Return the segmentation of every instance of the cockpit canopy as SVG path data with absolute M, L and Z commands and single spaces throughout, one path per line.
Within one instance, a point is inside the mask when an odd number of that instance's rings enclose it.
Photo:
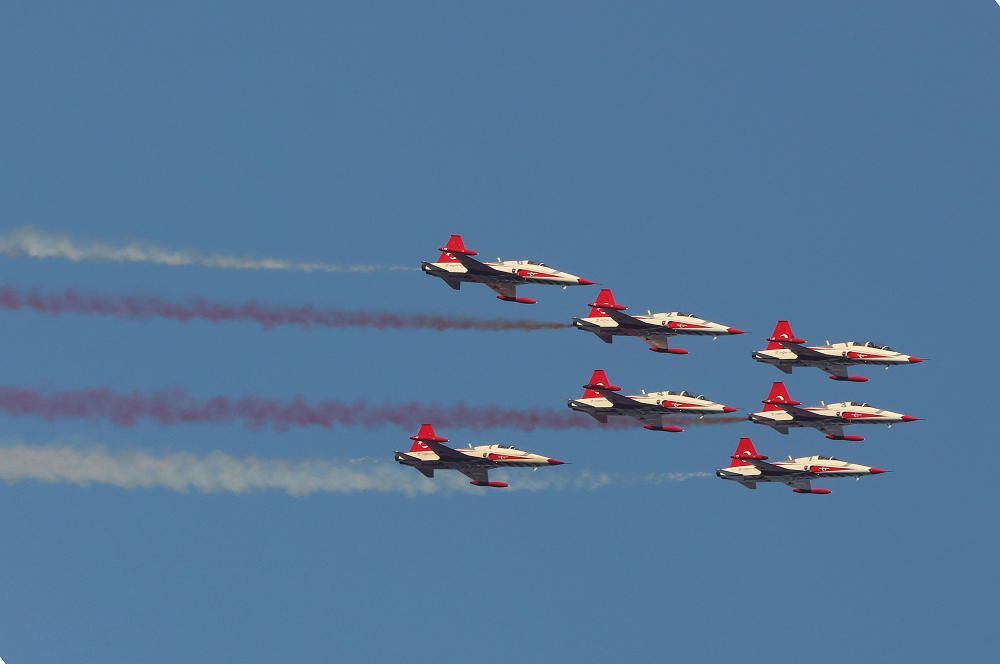
M 861 402 L 853 402 L 853 401 L 847 403 L 848 406 L 867 407 L 871 407 L 870 404 Z
M 703 395 L 699 395 L 691 392 L 685 391 L 676 392 L 667 390 L 669 391 L 665 391 L 666 395 L 674 396 L 678 396 L 689 397 L 697 399 L 705 400 L 707 398 Z
M 827 456 L 819 455 L 815 458 L 818 460 L 839 460 L 832 456 Z
M 529 260 L 520 260 L 522 261 L 517 261 L 518 263 L 543 267 L 549 267 L 544 264 L 545 263 Z
M 684 312 L 674 311 L 667 314 L 669 316 L 675 316 L 692 317 L 692 318 L 696 317 L 694 313 Z
M 860 342 L 856 341 L 852 341 L 851 344 L 857 346 L 880 349 L 882 350 L 893 351 L 894 349 L 887 345 L 881 345 L 871 341 Z

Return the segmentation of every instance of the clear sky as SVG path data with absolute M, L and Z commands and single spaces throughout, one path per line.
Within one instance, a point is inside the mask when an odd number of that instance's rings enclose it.
M 486 257 L 535 258 L 606 284 L 633 310 L 688 310 L 750 331 L 740 338 L 685 341 L 688 357 L 653 355 L 635 340 L 606 345 L 575 330 L 517 333 L 281 329 L 3 313 L 3 385 L 55 390 L 102 386 L 125 392 L 181 387 L 192 394 L 488 404 L 562 409 L 595 367 L 628 388 L 686 388 L 752 411 L 781 373 L 749 359 L 781 317 L 810 342 L 868 337 L 932 360 L 896 371 L 862 370 L 870 384 L 834 384 L 817 371 L 798 371 L 786 382 L 803 403 L 858 399 L 927 419 L 891 429 L 867 427 L 865 443 L 835 443 L 807 430 L 785 437 L 748 423 L 663 434 L 643 431 L 438 431 L 455 442 L 503 440 L 574 463 L 509 479 L 586 473 L 713 472 L 747 433 L 770 456 L 831 454 L 896 472 L 859 481 L 829 481 L 833 496 L 799 496 L 774 485 L 751 492 L 711 476 L 663 484 L 626 483 L 593 490 L 447 492 L 414 497 L 392 494 L 222 494 L 22 482 L 0 488 L 0 655 L 9 663 L 235 661 L 543 661 L 682 660 L 930 661 L 989 658 L 999 614 L 992 402 L 996 395 L 998 154 L 1000 10 L 992 0 L 899 2 L 421 3 L 17 3 L 0 9 L 0 230 L 27 225 L 80 238 L 312 261 L 417 265 L 456 231 Z M 419 273 L 301 274 L 0 258 L 0 284 L 55 290 L 77 287 L 103 292 L 562 320 L 584 313 L 597 289 L 524 289 L 536 307 L 500 303 L 482 286 L 453 291 Z M 3 444 L 73 443 L 81 447 L 299 459 L 391 458 L 416 428 L 260 431 L 229 424 L 115 427 L 106 422 L 0 417 Z

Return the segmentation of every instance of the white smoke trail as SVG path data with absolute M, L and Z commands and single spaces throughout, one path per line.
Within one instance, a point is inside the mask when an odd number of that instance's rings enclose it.
M 279 491 L 294 496 L 305 496 L 316 493 L 351 493 L 366 492 L 393 493 L 413 496 L 443 492 L 475 492 L 458 472 L 441 472 L 431 481 L 410 468 L 403 468 L 394 463 L 362 459 L 340 461 L 320 460 L 294 461 L 233 456 L 217 451 L 201 456 L 188 453 L 153 454 L 136 450 L 111 451 L 102 446 L 83 448 L 74 445 L 56 444 L 34 446 L 18 441 L 6 441 L 0 448 L 0 481 L 11 483 L 26 481 L 83 486 L 106 485 L 126 489 L 164 489 L 177 492 L 220 493 L 242 494 L 253 491 Z M 561 475 L 550 469 L 543 477 L 529 477 L 524 472 L 511 479 L 511 488 L 530 491 L 555 490 L 595 490 L 612 486 L 661 484 L 710 475 L 706 473 L 654 473 L 634 476 L 584 471 L 575 475 Z
M 81 242 L 64 235 L 49 233 L 28 227 L 22 227 L 0 237 L 0 253 L 10 256 L 26 256 L 38 259 L 56 258 L 77 262 L 125 262 L 148 263 L 171 266 L 197 266 L 224 269 L 247 270 L 271 270 L 305 272 L 350 273 L 368 273 L 380 271 L 417 271 L 416 267 L 373 265 L 369 264 L 341 265 L 322 262 L 301 262 L 282 259 L 245 257 L 217 254 L 201 254 L 185 250 L 174 250 L 138 243 L 115 245 L 95 241 Z
M 713 473 L 703 472 L 675 472 L 638 474 L 601 472 L 584 470 L 574 473 L 547 472 L 543 475 L 534 473 L 503 473 L 503 481 L 509 481 L 510 489 L 525 491 L 569 490 L 592 491 L 612 487 L 617 488 L 658 485 L 685 481 L 698 478 L 711 477 Z

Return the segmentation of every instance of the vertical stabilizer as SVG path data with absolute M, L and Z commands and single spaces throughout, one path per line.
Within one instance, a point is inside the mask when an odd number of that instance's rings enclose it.
M 604 370 L 599 369 L 594 371 L 586 386 L 582 398 L 599 398 L 603 396 L 601 393 L 593 389 L 592 386 L 597 386 L 602 387 L 608 390 L 617 391 L 622 388 L 611 384 Z
M 431 451 L 431 448 L 425 444 L 425 441 L 444 443 L 449 439 L 437 436 L 432 425 L 426 423 L 421 425 L 420 429 L 416 435 L 409 437 L 414 441 L 409 452 L 427 451 Z
M 753 458 L 758 459 L 762 458 L 756 450 L 750 438 L 740 438 L 739 443 L 732 457 L 731 467 L 737 467 L 751 465 L 745 458 Z
M 779 320 L 771 336 L 768 341 L 767 350 L 772 350 L 784 348 L 778 341 L 789 341 L 802 342 L 795 337 L 787 320 Z
M 599 293 L 595 301 L 589 305 L 591 309 L 588 317 L 592 318 L 599 317 L 608 317 L 604 310 L 605 309 L 624 310 L 628 308 L 616 303 L 611 289 L 602 289 Z
M 446 245 L 438 249 L 442 252 L 437 262 L 442 263 L 454 263 L 459 262 L 453 254 L 464 254 L 470 256 L 477 255 L 478 252 L 467 249 L 461 235 L 455 235 L 451 235 Z
M 776 404 L 797 405 L 800 403 L 791 399 L 783 382 L 774 382 L 767 398 L 764 402 L 763 412 L 783 410 Z

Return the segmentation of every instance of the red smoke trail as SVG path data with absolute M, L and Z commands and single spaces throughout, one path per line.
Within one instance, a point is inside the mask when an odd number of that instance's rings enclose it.
M 428 314 L 380 312 L 299 306 L 290 307 L 259 304 L 251 301 L 236 305 L 213 302 L 198 298 L 185 302 L 178 302 L 156 297 L 103 295 L 70 290 L 62 293 L 44 293 L 33 290 L 26 292 L 8 286 L 0 288 L 0 309 L 15 311 L 26 309 L 49 315 L 73 314 L 134 319 L 162 318 L 185 323 L 196 319 L 214 323 L 238 321 L 255 323 L 267 329 L 277 326 L 298 326 L 305 329 L 361 327 L 383 329 L 414 329 L 496 331 L 535 331 L 567 328 L 570 324 L 524 320 L 489 319 Z
M 584 414 L 557 410 L 519 409 L 461 404 L 446 405 L 407 403 L 373 405 L 362 401 L 353 402 L 327 401 L 309 403 L 300 397 L 287 401 L 248 396 L 236 399 L 221 396 L 199 401 L 181 390 L 161 391 L 146 395 L 141 393 L 121 394 L 102 388 L 55 392 L 46 392 L 14 387 L 0 387 L 0 413 L 15 416 L 41 417 L 47 420 L 84 419 L 105 420 L 117 426 L 128 427 L 142 421 L 152 421 L 163 426 L 187 423 L 239 423 L 250 429 L 268 428 L 281 431 L 301 427 L 319 427 L 329 429 L 335 426 L 369 428 L 392 426 L 411 429 L 423 422 L 431 422 L 443 429 L 450 427 L 480 430 L 502 428 L 529 431 L 537 429 L 580 429 L 636 427 L 636 422 L 628 420 L 601 425 Z M 741 417 L 718 418 L 711 419 L 667 418 L 681 425 L 719 424 L 745 420 Z

